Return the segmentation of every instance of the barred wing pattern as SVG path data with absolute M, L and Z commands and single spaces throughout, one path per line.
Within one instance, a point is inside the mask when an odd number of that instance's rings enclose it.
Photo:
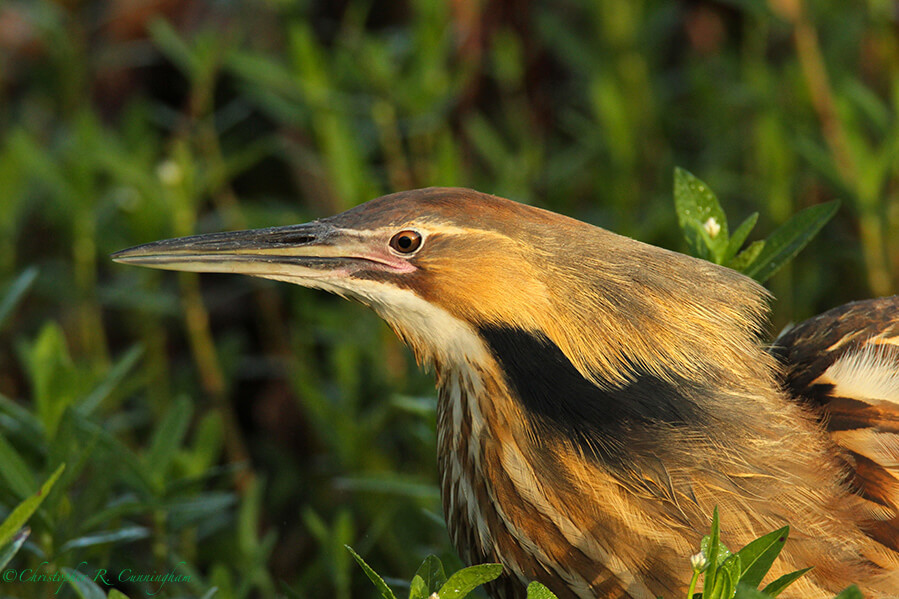
M 866 502 L 865 530 L 872 538 L 895 550 L 899 550 L 899 295 L 847 304 L 803 322 L 784 333 L 773 344 L 772 351 L 784 367 L 783 384 L 788 392 L 818 415 L 836 445 L 844 451 L 850 485 Z

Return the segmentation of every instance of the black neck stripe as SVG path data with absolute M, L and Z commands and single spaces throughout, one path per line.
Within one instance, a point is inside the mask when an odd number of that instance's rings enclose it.
M 582 376 L 556 344 L 542 333 L 501 326 L 484 326 L 479 331 L 503 371 L 507 383 L 528 414 L 533 424 L 546 433 L 563 435 L 576 441 L 587 453 L 605 461 L 619 462 L 622 457 L 621 452 L 630 453 L 629 439 L 637 436 L 641 431 L 657 433 L 673 427 L 694 426 L 700 422 L 700 410 L 692 399 L 695 386 L 683 381 L 672 382 L 636 368 L 632 369 L 634 380 L 622 386 L 600 387 Z M 645 449 L 648 441 L 644 438 L 639 442 Z

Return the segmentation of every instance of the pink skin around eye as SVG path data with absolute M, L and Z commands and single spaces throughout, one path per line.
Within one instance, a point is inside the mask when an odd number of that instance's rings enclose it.
M 385 248 L 384 250 L 376 250 L 357 256 L 369 262 L 386 271 L 397 273 L 408 273 L 413 272 L 418 269 L 406 259 L 395 255 Z

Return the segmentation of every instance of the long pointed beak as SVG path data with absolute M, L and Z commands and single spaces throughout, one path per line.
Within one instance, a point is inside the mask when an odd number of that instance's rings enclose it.
M 282 279 L 322 278 L 332 274 L 344 274 L 361 262 L 374 263 L 366 254 L 362 239 L 322 221 L 315 221 L 307 224 L 251 230 L 198 235 L 154 242 L 116 252 L 110 257 L 116 262 L 177 271 L 235 273 Z

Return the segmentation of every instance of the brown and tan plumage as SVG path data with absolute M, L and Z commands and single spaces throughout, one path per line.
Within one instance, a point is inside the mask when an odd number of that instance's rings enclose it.
M 784 380 L 790 396 L 798 399 L 817 415 L 832 439 L 842 450 L 840 454 L 846 463 L 848 480 L 854 491 L 866 500 L 864 505 L 869 514 L 860 524 L 870 536 L 895 549 L 899 540 L 899 513 L 895 510 L 899 502 L 899 411 L 896 407 L 899 395 L 899 296 L 848 303 L 808 320 L 784 333 L 772 346 L 772 351 L 785 366 Z
M 191 237 L 148 244 L 115 255 L 119 261 L 167 269 L 244 273 L 331 291 L 373 307 L 436 375 L 438 387 L 438 461 L 445 515 L 453 543 L 467 562 L 499 561 L 506 573 L 490 590 L 495 597 L 522 598 L 527 581 L 540 580 L 562 598 L 679 597 L 687 590 L 684 572 L 717 504 L 722 514 L 724 539 L 735 547 L 788 523 L 793 531 L 774 573 L 815 566 L 785 597 L 825 597 L 856 581 L 870 598 L 899 595 L 899 541 L 896 537 L 899 465 L 899 361 L 896 350 L 896 297 L 852 306 L 796 327 L 769 353 L 760 339 L 768 296 L 754 281 L 726 268 L 644 244 L 562 216 L 470 190 L 433 188 L 385 196 L 336 216 L 299 226 Z

